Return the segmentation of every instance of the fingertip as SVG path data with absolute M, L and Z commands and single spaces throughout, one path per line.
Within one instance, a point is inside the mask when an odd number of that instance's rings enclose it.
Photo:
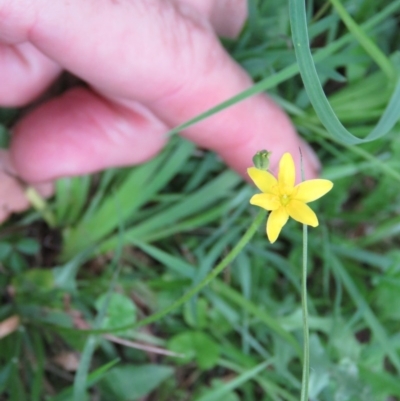
M 231 120 L 225 119 L 228 123 L 222 135 L 213 137 L 218 142 L 213 144 L 213 149 L 217 151 L 228 165 L 249 181 L 247 173 L 249 167 L 253 165 L 253 156 L 261 150 L 265 149 L 271 152 L 270 159 L 270 172 L 277 177 L 279 163 L 284 153 L 290 153 L 294 159 L 296 170 L 296 182 L 301 182 L 301 162 L 303 165 L 303 169 L 306 179 L 310 179 L 318 177 L 321 165 L 317 156 L 310 146 L 297 133 L 288 116 L 268 97 L 264 95 L 259 95 L 238 104 L 236 112 L 231 113 Z M 226 139 L 226 133 L 230 133 L 230 140 Z
M 144 108 L 137 104 L 131 104 L 129 108 L 112 103 L 94 93 L 82 88 L 76 88 L 42 105 L 20 121 L 14 129 L 10 150 L 12 159 L 17 172 L 27 181 L 36 182 L 49 180 L 60 177 L 85 174 L 111 167 L 142 163 L 156 154 L 161 150 L 165 142 L 164 133 L 168 130 L 157 118 L 151 118 Z

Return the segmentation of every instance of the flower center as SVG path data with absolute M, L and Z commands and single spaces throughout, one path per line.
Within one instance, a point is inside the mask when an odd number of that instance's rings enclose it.
M 286 194 L 282 194 L 284 195 L 281 195 L 281 203 L 283 206 L 287 206 L 290 201 L 290 196 Z

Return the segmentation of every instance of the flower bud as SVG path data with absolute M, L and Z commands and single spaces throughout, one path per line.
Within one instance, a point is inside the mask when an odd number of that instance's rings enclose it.
M 267 171 L 269 168 L 270 162 L 269 158 L 272 152 L 270 152 L 266 150 L 261 150 L 256 153 L 253 158 L 253 163 L 255 167 L 256 168 L 260 170 Z

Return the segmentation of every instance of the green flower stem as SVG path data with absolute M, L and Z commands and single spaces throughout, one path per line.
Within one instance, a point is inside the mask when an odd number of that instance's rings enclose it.
M 308 401 L 309 383 L 310 348 L 309 339 L 308 307 L 307 304 L 307 277 L 308 245 L 308 226 L 304 224 L 303 227 L 303 249 L 302 272 L 301 298 L 302 308 L 303 332 L 303 369 L 302 374 L 301 401 Z M 303 182 L 305 180 L 305 176 L 303 162 L 303 156 L 300 148 L 299 147 L 300 155 L 301 178 Z
M 143 326 L 154 322 L 160 319 L 175 309 L 182 305 L 206 286 L 226 268 L 237 256 L 247 244 L 256 232 L 259 226 L 265 219 L 266 212 L 262 209 L 256 217 L 251 225 L 236 245 L 220 263 L 198 284 L 191 289 L 180 298 L 164 309 L 136 323 L 133 327 Z M 122 329 L 132 328 L 132 325 L 131 325 Z
M 307 295 L 307 278 L 308 240 L 308 236 L 307 225 L 303 225 L 303 252 L 302 275 L 302 283 L 301 294 L 302 306 L 303 328 L 303 369 L 302 376 L 301 397 L 301 401 L 308 401 L 309 373 L 310 356 L 309 345 L 309 329 L 308 318 Z
M 228 266 L 237 256 L 251 239 L 256 232 L 261 223 L 265 220 L 267 211 L 261 210 L 254 220 L 253 222 L 236 245 L 220 263 L 198 284 L 191 289 L 180 298 L 164 309 L 151 315 L 150 316 L 135 323 L 115 328 L 112 329 L 113 333 L 130 329 L 134 329 L 154 322 L 160 319 L 175 309 L 182 305 L 206 286 Z M 78 330 L 82 334 L 110 334 L 110 328 L 106 329 L 94 329 Z M 58 331 L 66 333 L 70 332 L 77 333 L 77 329 L 57 326 Z M 50 324 L 48 325 L 54 327 L 54 325 Z

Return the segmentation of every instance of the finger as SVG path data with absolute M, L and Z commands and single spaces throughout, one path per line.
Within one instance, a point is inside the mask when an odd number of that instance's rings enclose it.
M 15 171 L 10 160 L 9 155 L 5 150 L 0 150 L 0 223 L 7 219 L 10 214 L 24 210 L 30 205 L 25 195 L 23 186 L 13 175 Z M 43 196 L 50 196 L 53 190 L 52 184 L 46 183 L 35 186 L 35 189 Z
M 180 2 L 189 4 L 200 12 L 205 15 L 212 25 L 215 32 L 220 36 L 232 38 L 236 37 L 239 33 L 244 23 L 247 16 L 247 0 L 183 0 Z
M 310 146 L 299 137 L 288 117 L 271 99 L 264 95 L 260 95 L 249 99 L 224 111 L 218 115 L 189 129 L 183 135 L 205 147 L 211 148 L 218 152 L 224 161 L 240 174 L 247 178 L 246 169 L 253 165 L 252 159 L 256 152 L 264 149 L 272 152 L 270 157 L 271 163 L 271 171 L 276 174 L 280 158 L 287 152 L 291 153 L 294 159 L 297 172 L 297 182 L 301 181 L 301 165 L 303 165 L 304 175 L 309 179 L 317 177 L 321 167 L 319 160 Z M 219 132 L 218 137 L 198 135 L 203 126 L 211 132 Z
M 47 88 L 56 77 L 60 73 L 61 69 L 59 65 L 44 55 L 29 43 L 25 42 L 17 45 L 10 45 L 0 44 L 0 75 L 1 79 L 0 100 L 0 105 L 10 107 L 20 106 L 26 104 L 35 98 Z
M 247 89 L 252 83 L 247 75 L 228 55 L 220 45 L 205 17 L 177 3 L 158 1 L 116 2 L 106 1 L 96 2 L 39 0 L 30 3 L 31 23 L 27 14 L 8 36 L 21 36 L 25 26 L 26 36 L 42 51 L 57 62 L 87 81 L 100 92 L 114 99 L 136 99 L 144 103 L 156 114 L 171 126 L 177 125 Z M 269 99 L 261 95 L 240 103 L 188 129 L 185 135 L 200 145 L 214 150 L 221 154 L 225 161 L 242 174 L 251 163 L 251 156 L 259 150 L 267 148 L 273 152 L 272 159 L 275 163 L 283 152 L 289 152 L 296 156 L 301 142 L 285 114 Z M 8 15 L 18 14 L 22 2 L 5 1 Z M 304 167 L 307 177 L 316 176 L 315 166 L 310 158 L 305 158 Z M 14 15 L 13 20 L 19 21 Z
M 53 179 L 62 176 L 78 175 L 97 171 L 110 166 L 120 166 L 141 163 L 155 155 L 164 146 L 166 127 L 142 106 L 130 104 L 130 108 L 113 104 L 83 88 L 76 88 L 42 105 L 19 122 L 13 131 L 11 146 L 11 154 L 13 162 L 18 172 L 25 180 L 33 182 Z

